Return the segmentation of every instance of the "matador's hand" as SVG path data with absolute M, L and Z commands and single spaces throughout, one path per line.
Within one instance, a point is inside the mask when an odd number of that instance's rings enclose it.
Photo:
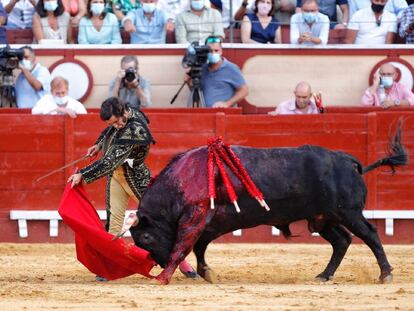
M 68 178 L 68 182 L 71 182 L 71 188 L 72 188 L 81 182 L 82 178 L 82 174 L 78 173 L 77 173 L 75 174 L 74 174 Z

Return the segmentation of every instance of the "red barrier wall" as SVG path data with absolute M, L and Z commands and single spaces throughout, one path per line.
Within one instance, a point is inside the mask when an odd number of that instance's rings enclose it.
M 190 113 L 148 110 L 148 114 L 151 121 L 151 128 L 157 144 L 152 148 L 147 162 L 154 175 L 161 170 L 172 156 L 193 147 L 204 145 L 209 137 L 216 135 L 223 136 L 227 143 L 260 147 L 298 146 L 305 144 L 313 144 L 348 152 L 355 156 L 364 164 L 370 163 L 385 155 L 390 127 L 401 115 L 406 118 L 403 141 L 409 153 L 414 150 L 413 139 L 414 132 L 413 111 L 384 111 L 365 113 L 334 113 L 315 116 L 292 116 L 242 115 L 236 110 L 230 114 L 193 111 Z M 66 181 L 73 168 L 49 177 L 38 183 L 34 183 L 35 178 L 82 156 L 88 147 L 92 145 L 104 126 L 98 115 L 94 113 L 73 119 L 59 116 L 36 116 L 20 113 L 0 113 L 0 242 L 38 242 L 42 241 L 61 242 L 73 241 L 72 233 L 63 223 L 59 223 L 59 236 L 54 238 L 48 237 L 49 221 L 29 221 L 29 236 L 25 239 L 19 239 L 17 221 L 10 219 L 10 210 L 56 210 Z M 387 169 L 382 168 L 368 174 L 366 179 L 369 189 L 367 210 L 414 210 L 414 195 L 411 188 L 414 178 L 414 167 L 410 165 L 399 170 L 395 176 L 390 175 Z M 374 220 L 385 243 L 414 243 L 414 236 L 410 231 L 413 225 L 413 220 L 394 220 L 394 234 L 390 236 L 384 234 L 385 227 L 384 220 Z M 220 241 L 267 242 L 273 241 L 284 242 L 281 236 L 272 236 L 270 227 L 261 227 L 243 231 L 242 237 L 227 235 Z M 87 190 L 97 209 L 104 209 L 104 180 L 87 186 Z M 302 224 L 293 224 L 293 233 L 301 235 L 293 240 L 300 242 L 319 242 L 320 238 L 310 236 Z

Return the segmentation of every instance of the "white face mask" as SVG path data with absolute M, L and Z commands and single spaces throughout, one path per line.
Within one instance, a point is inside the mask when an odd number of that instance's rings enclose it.
M 98 16 L 100 16 L 103 12 L 105 7 L 104 3 L 92 3 L 90 9 L 93 15 Z
M 53 96 L 53 98 L 55 102 L 58 106 L 62 106 L 66 104 L 67 104 L 68 100 L 68 96 L 59 97 L 57 96 Z
M 32 69 L 32 65 L 31 61 L 27 59 L 23 59 L 21 62 L 21 63 L 27 70 L 31 70 Z

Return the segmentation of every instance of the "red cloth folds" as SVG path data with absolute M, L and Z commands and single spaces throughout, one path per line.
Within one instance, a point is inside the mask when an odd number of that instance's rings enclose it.
M 77 258 L 85 267 L 93 273 L 111 280 L 126 277 L 133 274 L 138 273 L 144 276 L 152 278 L 149 272 L 156 264 L 151 258 L 148 252 L 122 239 L 112 241 L 113 235 L 105 231 L 100 219 L 95 209 L 89 200 L 82 185 L 71 188 L 70 182 L 68 183 L 62 197 L 58 211 L 64 221 L 75 233 L 75 238 Z

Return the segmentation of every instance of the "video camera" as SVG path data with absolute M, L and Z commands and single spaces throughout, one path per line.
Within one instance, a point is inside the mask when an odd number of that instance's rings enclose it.
M 201 68 L 207 61 L 207 56 L 210 51 L 210 47 L 208 45 L 204 45 L 200 46 L 198 42 L 196 41 L 190 45 L 188 49 L 187 49 L 182 61 L 182 66 L 185 68 Z
M 15 92 L 14 83 L 13 70 L 17 68 L 19 63 L 24 57 L 24 53 L 23 49 L 13 49 L 8 46 L 0 49 L 0 107 L 16 107 L 16 96 Z
M 18 67 L 18 63 L 23 59 L 24 55 L 24 51 L 21 49 L 13 49 L 8 46 L 4 47 L 6 48 L 1 48 L 0 51 L 0 71 L 8 71 L 10 72 Z

